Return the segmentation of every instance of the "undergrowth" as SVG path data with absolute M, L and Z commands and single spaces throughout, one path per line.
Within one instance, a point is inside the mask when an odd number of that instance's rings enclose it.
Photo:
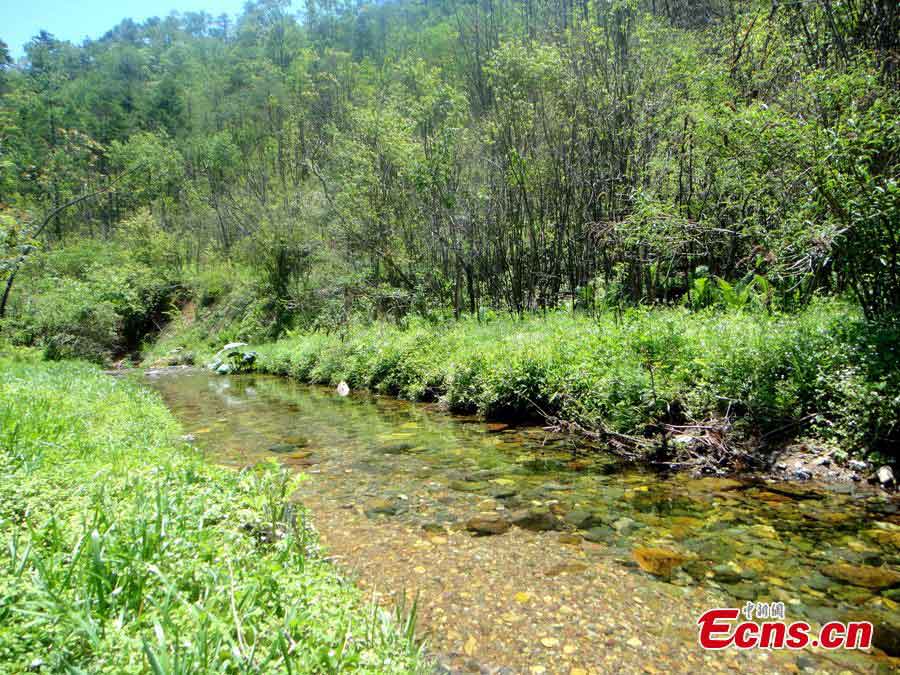
M 19 351 L 0 356 L 0 657 L 2 672 L 186 673 L 191 672 L 409 672 L 418 669 L 421 658 L 411 630 L 384 611 L 362 606 L 358 592 L 318 556 L 315 536 L 300 509 L 285 507 L 296 480 L 274 464 L 237 472 L 207 464 L 189 446 L 175 440 L 179 428 L 157 396 L 128 379 L 108 377 L 92 366 L 77 362 L 41 363 L 34 355 Z M 280 536 L 259 538 L 259 531 L 278 532 Z
M 438 323 L 411 320 L 404 327 L 383 323 L 355 327 L 343 334 L 297 333 L 272 344 L 257 345 L 257 370 L 290 376 L 307 382 L 333 385 L 344 379 L 352 387 L 393 394 L 414 400 L 441 399 L 451 410 L 480 412 L 490 417 L 551 415 L 592 428 L 602 427 L 623 433 L 646 434 L 659 422 L 682 424 L 728 418 L 736 431 L 749 438 L 787 427 L 794 433 L 808 433 L 834 442 L 844 451 L 876 451 L 889 455 L 896 453 L 900 412 L 900 368 L 898 330 L 890 326 L 872 327 L 854 309 L 835 301 L 822 301 L 795 315 L 771 315 L 759 312 L 709 310 L 698 312 L 675 308 L 641 309 L 589 318 L 561 312 L 544 316 Z

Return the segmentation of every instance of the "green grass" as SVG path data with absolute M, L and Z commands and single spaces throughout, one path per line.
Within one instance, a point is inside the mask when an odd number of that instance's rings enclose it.
M 111 378 L 92 366 L 74 362 L 43 363 L 22 351 L 0 356 L 0 672 L 26 672 L 31 664 L 43 663 L 42 672 L 176 673 L 199 672 L 412 672 L 421 666 L 409 622 L 404 626 L 388 613 L 364 605 L 357 590 L 319 557 L 315 537 L 300 508 L 293 518 L 287 500 L 296 480 L 273 464 L 239 473 L 205 463 L 190 447 L 176 440 L 181 430 L 156 395 L 130 380 Z M 264 533 L 274 531 L 281 534 L 268 544 Z
M 833 441 L 846 451 L 874 450 L 889 455 L 896 452 L 900 411 L 900 360 L 897 353 L 900 335 L 896 328 L 869 326 L 854 309 L 837 302 L 821 302 L 797 314 L 772 316 L 754 312 L 692 311 L 668 308 L 632 310 L 620 318 L 610 313 L 595 319 L 567 314 L 432 324 L 413 321 L 404 328 L 382 323 L 354 328 L 346 334 L 303 333 L 258 348 L 257 369 L 315 383 L 334 384 L 345 379 L 351 387 L 372 389 L 416 400 L 440 398 L 457 411 L 478 411 L 490 417 L 549 414 L 593 428 L 603 425 L 616 431 L 640 434 L 656 421 L 699 422 L 728 415 L 742 434 L 753 436 L 806 420 L 791 429 Z

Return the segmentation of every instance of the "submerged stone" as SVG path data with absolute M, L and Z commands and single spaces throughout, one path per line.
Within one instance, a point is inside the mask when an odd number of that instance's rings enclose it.
M 366 515 L 370 517 L 377 515 L 384 515 L 389 516 L 398 515 L 406 510 L 406 506 L 401 502 L 383 498 L 377 498 L 366 503 L 365 508 Z
M 514 512 L 511 518 L 513 524 L 523 529 L 534 531 L 546 531 L 559 530 L 563 529 L 563 522 L 560 518 L 549 511 L 544 509 L 531 509 Z
M 822 573 L 829 577 L 837 579 L 856 586 L 876 590 L 891 588 L 900 585 L 900 573 L 894 571 L 884 567 L 877 567 L 865 565 L 854 565 L 846 563 L 835 563 L 822 568 Z
M 572 533 L 561 533 L 558 538 L 561 544 L 572 545 L 577 546 L 581 544 L 583 539 L 580 535 Z
M 587 540 L 596 543 L 605 543 L 610 541 L 615 535 L 615 533 L 613 529 L 607 526 L 597 526 L 591 528 L 584 533 L 583 537 Z
M 854 611 L 843 617 L 848 621 L 870 621 L 873 626 L 873 645 L 885 652 L 888 656 L 895 657 L 900 656 L 900 620 L 895 616 L 887 616 L 881 612 Z
M 417 447 L 414 443 L 406 442 L 399 442 L 385 445 L 378 448 L 380 453 L 394 455 L 406 453 L 413 450 Z
M 623 536 L 627 536 L 646 526 L 628 517 L 621 517 L 613 522 L 612 526 L 616 531 L 619 534 Z
M 464 492 L 486 492 L 489 488 L 489 484 L 481 481 L 474 481 L 454 480 L 449 483 L 448 487 L 453 490 Z
M 732 596 L 742 600 L 757 600 L 766 596 L 765 588 L 757 584 L 746 582 L 742 582 L 726 587 Z
M 806 585 L 810 588 L 817 591 L 824 592 L 834 585 L 833 581 L 824 575 L 818 572 L 814 572 L 806 581 Z
M 553 577 L 563 575 L 577 574 L 585 571 L 589 568 L 587 564 L 575 562 L 557 564 L 545 571 L 545 576 Z
M 825 495 L 812 489 L 786 483 L 779 483 L 775 484 L 769 484 L 765 487 L 768 492 L 777 494 L 788 497 L 795 500 L 816 500 L 823 499 Z
M 582 510 L 576 510 L 570 512 L 565 516 L 564 520 L 578 529 L 589 529 L 594 526 L 602 524 L 602 521 L 596 517 L 593 513 Z
M 704 477 L 691 480 L 687 482 L 686 487 L 689 493 L 723 492 L 739 490 L 745 488 L 746 484 L 740 481 L 727 478 L 709 477 Z
M 293 453 L 301 450 L 303 446 L 301 445 L 290 443 L 279 443 L 270 446 L 266 449 L 270 452 L 281 454 Z
M 500 485 L 489 489 L 487 493 L 490 496 L 497 499 L 507 499 L 516 496 L 518 493 L 516 489 L 512 487 L 504 486 Z
M 726 584 L 734 584 L 740 582 L 743 578 L 740 570 L 734 566 L 727 564 L 720 564 L 712 567 L 711 571 L 714 579 L 719 582 Z
M 869 529 L 864 532 L 865 535 L 882 546 L 900 549 L 900 530 L 895 531 L 884 529 Z
M 632 551 L 632 556 L 642 570 L 654 575 L 666 578 L 670 577 L 674 569 L 686 561 L 687 557 L 683 554 L 673 550 L 659 547 L 635 547 Z
M 501 534 L 509 530 L 511 525 L 508 519 L 500 514 L 479 514 L 469 519 L 466 524 L 466 529 L 478 535 L 492 535 Z

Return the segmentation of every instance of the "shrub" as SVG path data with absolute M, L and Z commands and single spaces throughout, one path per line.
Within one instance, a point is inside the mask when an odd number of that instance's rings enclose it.
M 900 366 L 897 328 L 869 324 L 859 312 L 835 301 L 816 303 L 797 315 L 774 315 L 743 310 L 691 312 L 685 309 L 634 309 L 619 319 L 611 313 L 593 319 L 561 313 L 523 319 L 498 317 L 481 323 L 472 320 L 435 324 L 413 320 L 407 330 L 383 323 L 355 327 L 344 336 L 297 332 L 274 344 L 258 346 L 257 369 L 333 385 L 344 379 L 352 386 L 393 393 L 413 399 L 442 398 L 452 410 L 477 411 L 492 417 L 553 415 L 595 428 L 602 425 L 617 431 L 640 434 L 659 422 L 701 421 L 729 415 L 750 434 L 763 434 L 792 424 L 796 433 L 810 431 L 839 443 L 847 450 L 877 449 L 888 454 L 896 452 L 900 414 Z

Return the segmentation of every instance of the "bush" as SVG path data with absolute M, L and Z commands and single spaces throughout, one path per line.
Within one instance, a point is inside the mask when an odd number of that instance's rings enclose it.
M 659 422 L 703 421 L 729 415 L 750 434 L 762 434 L 796 423 L 796 432 L 810 430 L 851 450 L 875 449 L 889 454 L 896 452 L 900 414 L 900 366 L 897 328 L 867 323 L 859 312 L 835 301 L 815 303 L 800 315 L 772 315 L 742 311 L 692 313 L 685 309 L 634 309 L 619 320 L 611 313 L 592 319 L 561 313 L 521 320 L 502 317 L 480 323 L 471 320 L 433 325 L 413 320 L 407 329 L 381 323 L 355 328 L 343 336 L 300 332 L 274 344 L 258 346 L 257 369 L 333 385 L 343 379 L 353 387 L 373 389 L 418 400 L 441 397 L 451 409 L 496 417 L 553 415 L 593 428 L 603 426 L 625 433 L 640 434 Z
M 17 289 L 9 317 L 3 323 L 12 343 L 42 347 L 50 359 L 79 358 L 102 364 L 137 347 L 145 334 L 156 331 L 161 315 L 178 289 L 178 285 L 159 270 L 133 260 L 127 252 L 113 246 L 101 247 L 90 243 L 37 254 L 29 264 Z

